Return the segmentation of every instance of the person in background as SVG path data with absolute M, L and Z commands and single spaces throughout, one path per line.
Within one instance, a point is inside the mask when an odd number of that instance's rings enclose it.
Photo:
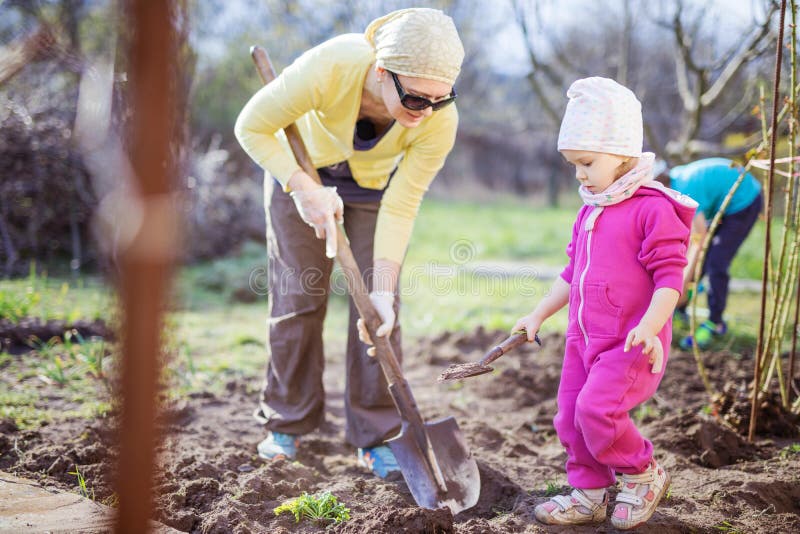
M 324 364 L 322 333 L 336 244 L 336 221 L 343 222 L 353 252 L 382 323 L 376 334 L 389 337 L 396 355 L 401 358 L 398 287 L 399 273 L 421 200 L 454 145 L 458 121 L 454 85 L 464 57 L 463 47 L 452 19 L 437 9 L 402 9 L 371 22 L 364 33 L 339 35 L 307 51 L 247 102 L 236 121 L 235 134 L 243 149 L 266 171 L 265 192 L 269 262 L 269 364 L 257 416 L 269 433 L 257 448 L 261 458 L 295 457 L 302 435 L 314 431 L 324 420 L 323 368 Z M 345 412 L 347 441 L 358 448 L 358 462 L 382 477 L 399 469 L 395 457 L 383 441 L 399 432 L 400 420 L 378 361 L 367 354 L 368 347 L 359 340 L 356 310 L 351 299 L 346 359 Z M 281 129 L 296 122 L 324 185 L 319 185 L 298 166 Z
M 755 224 L 762 209 L 761 184 L 749 173 L 745 173 L 743 180 L 733 195 L 710 242 L 702 268 L 702 275 L 708 275 L 707 297 L 709 312 L 708 320 L 701 323 L 694 333 L 687 336 L 680 341 L 681 349 L 690 349 L 695 342 L 702 349 L 707 348 L 714 337 L 723 335 L 728 331 L 723 316 L 727 303 L 730 277 L 729 269 L 734 257 Z M 699 206 L 693 222 L 691 243 L 688 255 L 690 259 L 684 278 L 687 287 L 692 281 L 695 260 L 707 232 L 710 223 L 719 211 L 727 194 L 744 170 L 729 159 L 719 158 L 707 158 L 669 169 L 661 164 L 657 178 L 664 185 L 691 197 Z M 679 303 L 676 314 L 685 320 L 688 299 Z
M 558 150 L 575 169 L 583 205 L 579 210 L 567 251 L 569 262 L 548 293 L 531 312 L 517 321 L 512 330 L 525 329 L 531 342 L 544 321 L 568 303 L 569 311 L 564 359 L 558 393 L 558 411 L 553 423 L 567 454 L 566 470 L 568 482 L 574 489 L 567 495 L 555 496 L 535 507 L 535 517 L 546 524 L 565 525 L 597 524 L 605 521 L 609 498 L 607 488 L 616 482 L 616 473 L 622 473 L 622 485 L 610 520 L 616 529 L 634 529 L 648 520 L 669 488 L 670 477 L 654 457 L 653 444 L 640 434 L 628 412 L 654 395 L 664 373 L 671 339 L 671 318 L 682 289 L 690 226 L 697 203 L 653 180 L 654 153 L 642 152 L 643 128 L 641 104 L 630 90 L 607 78 L 592 77 L 575 81 L 566 93 L 569 99 L 558 138 Z

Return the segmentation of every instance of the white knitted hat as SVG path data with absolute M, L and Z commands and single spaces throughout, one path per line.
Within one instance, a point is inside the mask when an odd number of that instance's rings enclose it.
M 591 151 L 625 156 L 640 157 L 642 153 L 643 139 L 643 128 L 641 104 L 632 91 L 610 79 L 599 77 L 591 77 L 574 81 L 566 93 L 569 100 L 562 122 L 558 140 L 558 150 L 570 149 Z

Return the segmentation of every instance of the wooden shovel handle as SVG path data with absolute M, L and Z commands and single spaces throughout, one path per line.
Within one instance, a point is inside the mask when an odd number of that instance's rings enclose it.
M 337 227 L 337 258 L 348 282 L 348 288 L 360 315 L 363 319 L 376 349 L 376 355 L 390 385 L 404 381 L 401 369 L 387 336 L 377 336 L 376 332 L 382 321 L 369 298 L 367 290 L 343 229 Z M 283 128 L 298 164 L 316 183 L 322 183 L 318 173 L 310 157 L 296 125 L 293 123 Z M 265 85 L 277 77 L 266 50 L 259 46 L 252 46 L 250 52 L 259 74 Z

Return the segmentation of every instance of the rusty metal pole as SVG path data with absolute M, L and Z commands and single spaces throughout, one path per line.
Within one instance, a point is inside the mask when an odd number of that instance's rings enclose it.
M 173 163 L 170 146 L 175 114 L 175 34 L 173 26 L 173 1 L 127 0 L 126 5 L 132 32 L 128 53 L 131 106 L 133 110 L 129 135 L 130 157 L 136 180 L 131 204 L 137 205 L 141 217 L 135 237 L 120 254 L 120 298 L 123 308 L 122 340 L 123 352 L 121 383 L 122 406 L 119 433 L 119 458 L 116 486 L 119 502 L 115 533 L 140 533 L 148 531 L 152 508 L 152 490 L 155 459 L 157 401 L 162 322 L 173 262 L 177 225 L 171 201 Z

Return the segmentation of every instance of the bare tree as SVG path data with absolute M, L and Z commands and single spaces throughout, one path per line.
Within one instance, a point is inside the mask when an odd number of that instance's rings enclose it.
M 42 25 L 37 31 L 6 46 L 0 46 L 0 85 L 10 79 L 38 55 L 52 45 L 52 35 L 48 27 Z
M 540 0 L 511 0 L 517 23 L 523 36 L 531 68 L 527 78 L 539 106 L 554 128 L 558 127 L 565 102 L 564 91 L 571 80 L 588 75 L 609 76 L 632 88 L 645 103 L 645 134 L 650 147 L 661 155 L 677 161 L 685 161 L 701 154 L 741 152 L 741 148 L 725 148 L 720 141 L 725 131 L 742 118 L 752 105 L 756 77 L 745 75 L 764 55 L 774 41 L 774 17 L 779 4 L 774 0 L 763 0 L 761 15 L 742 31 L 744 36 L 718 52 L 719 29 L 708 23 L 709 9 L 707 4 L 688 6 L 684 0 L 669 0 L 661 3 L 661 13 L 653 13 L 652 6 L 625 0 L 599 2 L 584 5 L 584 18 L 593 22 L 576 30 L 543 15 L 543 8 L 552 5 Z
M 693 13 L 685 7 L 684 0 L 675 0 L 671 20 L 659 21 L 660 25 L 671 32 L 678 52 L 675 56 L 675 68 L 678 92 L 683 103 L 682 126 L 677 137 L 665 144 L 666 155 L 685 160 L 703 152 L 727 152 L 720 144 L 699 139 L 699 135 L 707 110 L 719 103 L 724 92 L 730 88 L 737 75 L 752 61 L 761 56 L 773 46 L 776 35 L 773 26 L 773 17 L 779 7 L 779 2 L 768 0 L 765 5 L 765 12 L 760 20 L 755 20 L 747 33 L 716 58 L 704 45 L 700 32 L 701 22 L 707 13 L 705 5 Z M 726 117 L 736 117 L 748 107 L 749 99 L 743 98 L 726 113 Z M 717 122 L 712 132 L 707 132 L 709 137 L 716 137 L 731 124 L 729 118 Z M 753 80 L 746 80 L 746 94 L 752 94 Z

